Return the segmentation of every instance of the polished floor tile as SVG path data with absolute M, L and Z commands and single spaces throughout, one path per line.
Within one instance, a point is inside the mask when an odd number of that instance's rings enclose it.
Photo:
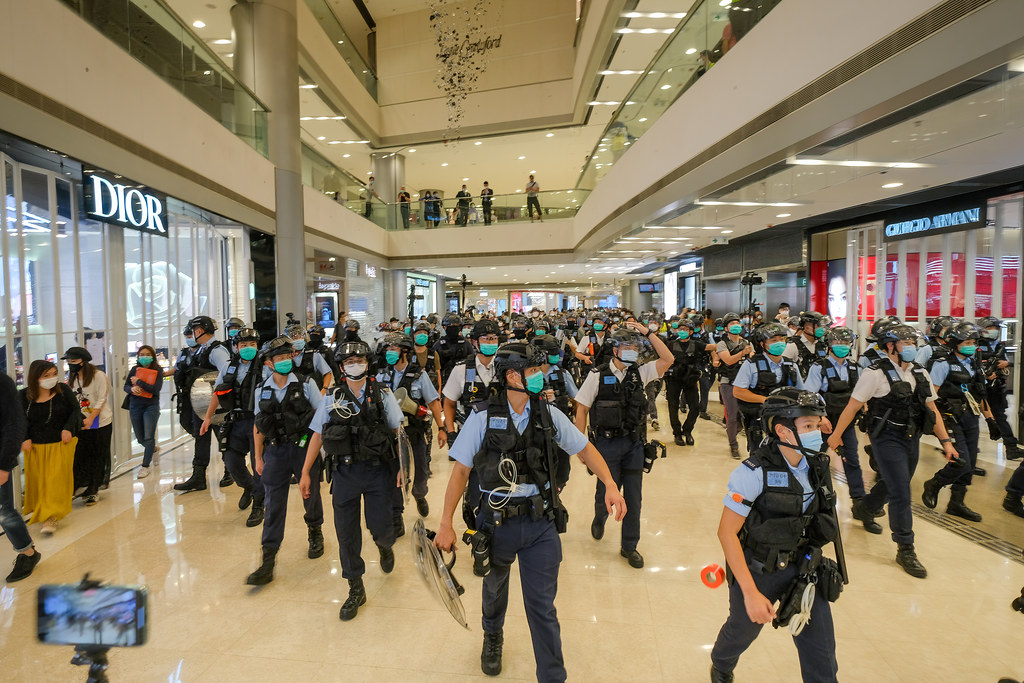
M 246 575 L 260 563 L 260 530 L 243 526 L 249 512 L 237 510 L 238 486 L 219 491 L 220 463 L 209 468 L 209 490 L 181 495 L 171 489 L 190 470 L 190 444 L 165 452 L 150 477 L 138 482 L 132 472 L 113 481 L 98 505 L 87 508 L 77 503 L 54 537 L 44 538 L 31 526 L 44 559 L 30 579 L 0 589 L 0 681 L 79 681 L 87 672 L 70 664 L 71 648 L 39 645 L 35 639 L 35 590 L 43 583 L 77 582 L 85 573 L 110 582 L 146 585 L 150 590 L 151 626 L 148 645 L 112 651 L 110 674 L 114 681 L 480 681 L 480 582 L 463 547 L 454 571 L 467 589 L 463 599 L 470 631 L 456 624 L 415 570 L 408 535 L 396 544 L 396 570 L 385 576 L 368 534 L 363 541 L 368 602 L 353 622 L 339 622 L 338 611 L 346 595 L 332 522 L 325 524 L 326 556 L 313 561 L 306 557 L 306 535 L 297 488 L 290 495 L 288 523 L 273 583 L 257 589 L 244 585 Z M 610 520 L 601 542 L 590 537 L 595 481 L 576 460 L 564 498 L 572 516 L 563 546 L 557 605 L 570 681 L 706 681 L 709 653 L 729 607 L 726 589 L 708 590 L 698 578 L 703 565 L 723 562 L 716 534 L 727 477 L 736 463 L 729 457 L 722 426 L 699 419 L 693 447 L 669 446 L 669 455 L 645 476 L 640 549 L 647 562 L 643 570 L 632 569 L 619 554 L 619 526 Z M 1001 488 L 1017 463 L 1004 461 L 1002 449 L 983 439 L 981 460 L 989 475 L 976 479 L 966 500 L 986 517 L 982 524 L 943 528 L 945 493 L 934 521 L 916 518 L 917 548 L 930 577 L 922 581 L 907 576 L 894 564 L 895 548 L 887 533 L 873 537 L 851 520 L 845 483 L 836 484 L 851 582 L 833 608 L 841 681 L 996 681 L 1001 676 L 1024 678 L 1020 641 L 1024 617 L 1008 607 L 1024 585 L 1024 565 L 978 544 L 993 539 L 1024 546 L 1024 521 L 1000 510 Z M 790 682 L 801 679 L 796 653 L 789 633 L 766 627 L 735 670 L 738 681 Z M 535 668 L 517 569 L 512 570 L 501 680 L 533 680 Z M 449 468 L 444 452 L 435 452 L 427 527 L 436 527 Z M 942 463 L 931 442 L 925 439 L 915 489 Z M 1 542 L 0 566 L 7 568 L 14 559 L 9 544 Z M 656 436 L 672 444 L 661 400 L 663 429 Z M 416 511 L 408 510 L 405 519 L 410 528 Z

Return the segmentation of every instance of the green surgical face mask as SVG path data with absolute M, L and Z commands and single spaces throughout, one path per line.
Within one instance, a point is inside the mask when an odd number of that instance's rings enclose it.
M 821 338 L 823 337 L 825 333 L 825 329 L 823 328 L 816 328 L 814 332 L 814 336 L 817 338 Z
M 534 394 L 538 394 L 543 389 L 544 383 L 544 377 L 542 372 L 539 371 L 527 377 L 526 378 L 526 388 L 529 393 Z
M 248 362 L 253 360 L 256 356 L 258 352 L 257 347 L 244 347 L 239 350 L 239 354 L 242 359 Z
M 548 358 L 549 364 L 556 364 L 560 361 L 559 355 L 555 354 L 553 355 L 548 355 Z
M 419 333 L 415 335 L 414 341 L 418 345 L 423 346 L 427 344 L 429 337 L 427 333 Z
M 850 354 L 851 348 L 849 345 L 836 344 L 832 345 L 831 349 L 834 355 L 839 358 L 845 358 Z
M 729 332 L 733 334 L 738 334 L 742 333 L 742 325 L 739 324 L 729 325 Z
M 291 371 L 293 367 L 293 363 L 291 359 L 287 359 L 274 362 L 274 370 L 278 373 L 283 375 L 287 375 Z
M 485 356 L 494 356 L 498 348 L 498 343 L 480 343 L 480 353 Z
M 686 330 L 682 330 L 678 331 L 678 336 L 680 340 L 686 340 L 690 337 L 690 332 Z
M 141 366 L 145 367 L 150 365 L 154 360 L 152 356 L 138 356 L 138 362 Z
M 599 322 L 595 322 L 593 325 L 594 330 L 599 331 L 603 330 L 605 326 L 604 327 L 604 323 Z

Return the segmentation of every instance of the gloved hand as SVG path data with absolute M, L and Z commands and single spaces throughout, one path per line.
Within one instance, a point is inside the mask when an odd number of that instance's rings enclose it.
M 994 418 L 986 418 L 987 423 L 989 431 L 989 438 L 994 441 L 998 441 L 1002 438 L 1001 433 L 996 422 Z

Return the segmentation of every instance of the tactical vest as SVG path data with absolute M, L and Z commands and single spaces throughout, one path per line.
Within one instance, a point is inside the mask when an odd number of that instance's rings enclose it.
M 834 496 L 828 465 L 813 458 L 807 460 L 809 467 L 809 480 L 813 493 L 807 495 L 775 444 L 767 444 L 757 449 L 743 464 L 752 470 L 761 467 L 764 485 L 761 494 L 753 501 L 747 503 L 751 508 L 739 534 L 741 545 L 752 554 L 754 560 L 764 565 L 764 571 L 770 573 L 784 568 L 797 559 L 801 550 L 807 546 L 819 547 L 835 539 L 838 529 L 832 510 Z M 805 495 L 813 496 L 805 511 L 803 507 Z
M 877 346 L 872 346 L 865 350 L 861 357 L 867 359 L 867 367 L 879 362 L 888 358 L 885 354 L 878 349 Z
M 949 347 L 941 343 L 933 343 L 929 343 L 932 349 L 932 352 L 926 364 L 926 369 L 930 372 L 935 363 L 942 360 L 949 360 L 952 354 Z
M 250 362 L 240 385 L 237 381 L 238 372 L 242 362 L 240 358 L 234 357 L 224 373 L 223 383 L 214 388 L 221 410 L 230 413 L 234 413 L 234 419 L 253 417 L 255 396 L 254 385 L 258 376 L 260 367 Z
M 706 355 L 703 346 L 707 343 L 692 337 L 684 341 L 677 338 L 669 341 L 668 346 L 674 357 L 674 361 L 668 372 L 678 381 L 689 385 L 699 380 L 702 372 L 702 367 L 706 362 Z
M 489 386 L 478 377 L 475 358 L 462 361 L 458 364 L 465 365 L 465 378 L 462 392 L 459 401 L 463 416 L 467 417 L 474 409 L 474 405 L 488 400 L 491 392 Z
M 751 392 L 761 396 L 768 396 L 773 389 L 780 387 L 793 387 L 797 385 L 797 368 L 789 359 L 781 358 L 779 364 L 781 368 L 781 380 L 777 378 L 769 363 L 769 361 L 764 353 L 757 353 L 746 361 L 752 363 L 757 371 L 756 380 L 756 386 L 750 389 Z M 740 409 L 746 416 L 754 418 L 758 417 L 761 407 L 761 403 L 754 403 L 738 400 L 738 405 Z
M 516 428 L 510 412 L 506 391 L 500 391 L 479 407 L 479 411 L 486 411 L 486 429 L 480 449 L 474 456 L 473 466 L 479 478 L 479 485 L 482 490 L 508 490 L 510 478 L 501 474 L 509 475 L 511 468 L 501 466 L 501 462 L 506 459 L 514 463 L 516 476 L 513 484 L 534 484 L 542 494 L 546 507 L 551 508 L 553 499 L 550 484 L 553 478 L 557 489 L 563 487 L 569 476 L 569 456 L 558 448 L 554 438 L 554 431 L 547 405 L 535 396 L 530 397 L 530 417 L 522 434 Z M 549 467 L 549 457 L 553 458 L 556 471 L 552 474 Z
M 312 379 L 319 389 L 323 389 L 325 375 L 317 371 L 314 359 L 314 355 L 319 352 L 306 347 L 301 354 L 297 362 L 293 362 L 293 368 L 292 372 L 301 380 Z
M 826 415 L 834 417 L 839 416 L 848 404 L 859 375 L 858 366 L 849 360 L 844 363 L 848 374 L 848 380 L 842 380 L 837 369 L 829 358 L 816 360 L 815 364 L 820 367 L 822 376 L 827 382 L 827 389 L 820 391 L 825 403 Z
M 173 376 L 176 392 L 180 395 L 187 394 L 184 388 L 188 380 L 191 357 L 191 348 L 186 346 L 180 350 L 179 354 L 175 362 L 175 372 Z
M 397 456 L 394 446 L 394 432 L 387 425 L 384 404 L 384 390 L 375 379 L 368 377 L 364 388 L 363 401 L 360 405 L 346 383 L 334 390 L 329 399 L 332 403 L 328 415 L 329 420 L 324 426 L 321 434 L 324 449 L 328 456 L 340 462 L 365 460 L 385 464 L 393 463 Z M 357 406 L 357 411 L 349 406 Z
M 441 366 L 442 384 L 446 382 L 456 364 L 470 357 L 471 344 L 465 338 L 459 338 L 454 341 L 450 337 L 445 337 L 438 340 L 432 349 L 438 354 Z
M 967 409 L 967 400 L 964 394 L 964 388 L 979 402 L 983 401 L 986 393 L 984 379 L 980 372 L 972 372 L 955 354 L 951 353 L 946 358 L 949 370 L 944 382 L 938 387 L 937 400 L 940 412 L 951 413 L 957 418 Z
M 559 410 L 568 415 L 569 411 L 569 397 L 566 386 L 565 377 L 565 370 L 553 364 L 545 378 L 549 387 L 555 393 L 555 405 Z
M 422 407 L 426 407 L 426 403 L 422 396 L 418 398 L 414 397 L 412 392 L 413 386 L 424 372 L 423 368 L 416 363 L 409 363 L 406 367 L 399 385 L 395 390 L 404 388 L 409 398 Z M 421 433 L 427 430 L 429 423 L 429 410 L 421 417 L 402 412 L 409 418 L 405 430 L 410 433 Z M 393 386 L 393 379 L 396 372 L 394 366 L 389 366 L 385 371 L 385 386 L 390 390 Z
M 913 384 L 902 379 L 892 361 L 887 357 L 871 365 L 870 369 L 879 370 L 885 375 L 890 387 L 889 393 L 879 398 L 873 398 L 868 401 L 868 419 L 872 429 L 880 429 L 879 420 L 900 428 L 906 428 L 908 436 L 912 437 L 923 432 L 927 421 L 927 416 L 932 414 L 927 405 L 927 400 L 931 395 L 931 386 L 922 367 L 913 362 L 911 370 L 914 380 Z
M 198 352 L 191 355 L 187 368 L 185 382 L 182 388 L 187 393 L 191 391 L 191 388 L 197 378 L 211 371 L 218 370 L 211 362 L 209 357 L 214 349 L 224 345 L 220 340 L 213 340 L 206 346 L 201 348 Z
M 802 375 L 806 376 L 808 370 L 817 360 L 826 358 L 828 354 L 828 348 L 822 340 L 816 340 L 814 351 L 808 349 L 801 335 L 795 343 L 799 356 L 798 364 Z
M 310 424 L 316 412 L 304 393 L 304 381 L 292 381 L 286 386 L 284 401 L 278 401 L 272 379 L 269 385 L 264 385 L 259 391 L 259 412 L 255 419 L 255 426 L 272 445 L 297 445 L 308 433 Z
M 598 375 L 598 392 L 589 413 L 590 423 L 596 433 L 609 438 L 627 436 L 646 441 L 646 418 L 649 405 L 637 364 L 628 364 L 622 382 L 612 371 L 610 364 L 604 364 L 590 371 Z
M 742 364 L 745 361 L 741 360 L 729 366 L 723 362 L 719 368 L 719 375 L 729 381 L 730 383 L 734 381 Z M 730 355 L 734 355 L 741 351 L 747 346 L 748 342 L 742 339 L 739 342 L 733 343 L 726 334 L 723 338 L 725 342 L 727 351 Z
M 995 379 L 986 379 L 989 391 L 995 393 L 1006 392 L 1006 381 L 1009 374 L 1008 369 L 1000 369 L 996 366 L 999 361 L 1008 360 L 1005 350 L 1005 345 L 1001 342 L 991 343 L 985 340 L 980 340 L 976 356 L 983 375 L 995 372 Z

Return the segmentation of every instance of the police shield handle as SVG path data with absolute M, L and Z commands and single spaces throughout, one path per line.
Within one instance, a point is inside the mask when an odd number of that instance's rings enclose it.
M 777 607 L 771 601 L 758 591 L 754 591 L 750 594 L 744 593 L 744 603 L 748 616 L 752 622 L 760 624 L 768 624 L 776 618 L 777 614 Z

